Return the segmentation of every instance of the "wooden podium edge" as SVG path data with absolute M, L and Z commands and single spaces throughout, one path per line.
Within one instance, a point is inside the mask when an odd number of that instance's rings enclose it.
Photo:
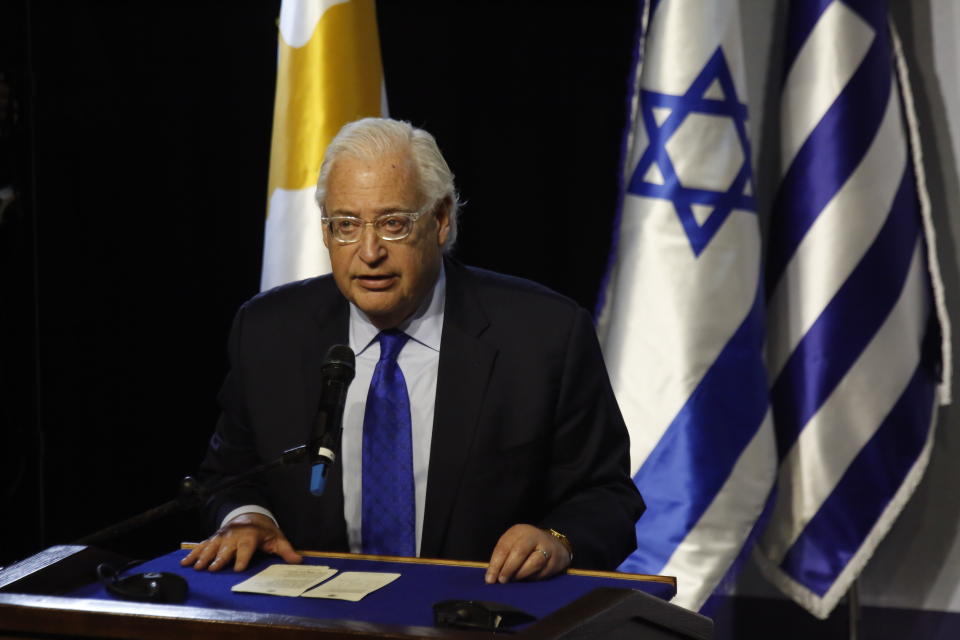
M 363 638 L 422 639 L 441 638 L 458 640 L 477 637 L 472 632 L 441 628 L 384 624 L 342 619 L 319 618 L 178 605 L 8 593 L 0 593 L 0 638 L 32 638 L 53 636 L 59 638 L 109 638 L 147 640 L 164 640 L 178 636 L 211 640 L 261 640 L 266 637 L 280 639 L 350 639 Z
M 483 562 L 453 560 L 433 558 L 417 558 L 397 556 L 358 554 L 339 552 L 324 552 L 298 549 L 297 553 L 307 557 L 321 558 L 350 559 L 366 560 L 416 564 L 485 568 L 488 564 Z M 627 573 L 608 571 L 573 569 L 569 569 L 565 572 L 570 575 L 609 578 L 642 582 L 655 582 L 671 585 L 676 591 L 676 577 L 655 575 Z M 182 550 L 194 549 L 199 543 L 192 542 L 182 542 L 180 546 Z

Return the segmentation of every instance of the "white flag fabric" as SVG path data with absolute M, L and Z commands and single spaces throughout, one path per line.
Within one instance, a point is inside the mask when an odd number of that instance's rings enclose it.
M 938 381 L 948 390 L 949 366 L 941 350 L 949 351 L 949 338 L 921 169 L 903 115 L 911 116 L 909 91 L 900 85 L 895 69 L 899 52 L 888 25 L 887 3 L 883 0 L 810 0 L 790 3 L 781 112 L 782 178 L 772 212 L 768 270 L 768 357 L 779 461 L 777 497 L 755 555 L 766 576 L 817 617 L 825 618 L 849 588 L 919 482 L 927 462 L 933 437 Z
M 763 356 L 763 292 L 761 284 L 761 242 L 753 192 L 750 145 L 747 136 L 746 88 L 738 7 L 734 0 L 662 0 L 652 3 L 640 52 L 632 124 L 626 143 L 625 190 L 613 258 L 598 327 L 611 380 L 630 433 L 632 472 L 648 508 L 637 524 L 638 550 L 619 567 L 625 571 L 678 576 L 678 593 L 673 602 L 698 610 L 751 543 L 755 526 L 767 502 L 775 476 L 775 453 Z
M 315 185 L 326 146 L 343 124 L 363 117 L 386 115 L 385 100 L 374 0 L 283 0 L 279 20 L 278 69 L 271 151 L 267 218 L 265 228 L 261 291 L 284 283 L 326 273 L 330 268 L 327 252 L 323 245 L 319 209 L 314 199 Z

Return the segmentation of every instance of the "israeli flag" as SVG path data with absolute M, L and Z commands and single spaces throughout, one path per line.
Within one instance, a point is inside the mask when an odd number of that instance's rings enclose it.
M 661 0 L 651 5 L 645 39 L 639 46 L 632 126 L 626 141 L 624 198 L 615 238 L 616 244 L 598 327 L 613 386 L 631 435 L 631 456 L 634 479 L 648 506 L 637 526 L 638 550 L 620 566 L 621 571 L 678 576 L 677 604 L 699 610 L 753 538 L 752 533 L 770 493 L 775 474 L 775 455 L 763 351 L 764 296 L 761 286 L 761 245 L 753 187 L 739 10 L 735 1 Z
M 825 618 L 849 588 L 905 504 L 925 470 L 933 437 L 936 402 L 949 400 L 949 329 L 936 262 L 935 247 L 915 135 L 909 135 L 914 117 L 901 54 L 888 26 L 887 2 L 881 0 L 810 0 L 790 3 L 781 114 L 782 179 L 773 211 L 768 264 L 769 366 L 779 462 L 777 498 L 758 548 L 757 558 L 766 576 L 813 614 Z

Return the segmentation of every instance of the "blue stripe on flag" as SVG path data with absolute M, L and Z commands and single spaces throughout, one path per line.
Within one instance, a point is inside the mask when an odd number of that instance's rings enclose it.
M 781 461 L 793 445 L 803 427 L 822 405 L 879 329 L 900 296 L 920 231 L 920 223 L 916 209 L 916 192 L 914 174 L 909 164 L 905 168 L 891 211 L 877 237 L 860 262 L 795 349 L 771 389 L 778 453 Z
M 784 78 L 788 74 L 800 51 L 816 25 L 824 11 L 832 4 L 841 0 L 795 0 L 790 6 L 790 26 L 788 30 L 784 52 Z M 845 0 L 844 4 L 857 13 L 879 33 L 885 33 L 886 27 L 887 3 L 881 0 Z
M 862 17 L 861 18 L 867 22 L 879 33 L 883 34 L 884 40 L 888 40 L 888 0 L 843 0 L 843 3 Z
M 860 547 L 901 485 L 923 448 L 931 425 L 936 379 L 928 364 L 922 358 L 906 389 L 870 441 L 858 454 L 830 496 L 821 507 L 783 559 L 781 568 L 820 596 L 826 593 Z M 929 331 L 936 332 L 935 319 L 931 319 Z
M 880 30 L 862 63 L 840 95 L 802 145 L 781 183 L 773 209 L 776 214 L 771 221 L 772 227 L 767 273 L 771 285 L 779 280 L 800 243 L 812 224 L 859 164 L 875 138 L 890 99 L 899 99 L 890 93 L 891 73 L 875 73 L 877 66 L 889 65 L 889 44 Z
M 835 0 L 806 0 L 799 2 L 794 2 L 790 14 L 790 28 L 787 32 L 787 36 L 784 51 L 784 63 L 783 70 L 785 79 L 793 65 L 801 49 L 819 20 L 821 15 Z
M 762 358 L 763 304 L 762 288 L 758 287 L 756 298 L 746 318 L 722 350 L 634 478 L 647 504 L 647 511 L 638 523 L 638 550 L 619 567 L 625 571 L 655 572 L 664 566 L 678 545 L 707 509 L 728 477 L 735 463 L 762 423 L 768 407 L 765 370 Z

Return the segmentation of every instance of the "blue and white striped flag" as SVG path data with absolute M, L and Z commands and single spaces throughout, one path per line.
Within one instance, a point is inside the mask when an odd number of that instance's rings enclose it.
M 744 67 L 738 9 L 735 1 L 662 0 L 652 3 L 637 72 L 632 125 L 626 144 L 624 197 L 616 238 L 616 245 L 598 327 L 614 389 L 630 432 L 632 472 L 649 508 L 637 525 L 638 549 L 620 568 L 625 571 L 678 576 L 677 604 L 699 610 L 744 550 L 771 490 L 775 473 L 774 445 L 763 359 L 763 299 L 761 283 L 761 246 L 752 181 Z
M 790 3 L 781 114 L 782 179 L 774 207 L 768 265 L 768 357 L 779 461 L 777 499 L 756 554 L 765 575 L 813 614 L 825 618 L 855 579 L 919 482 L 929 457 L 937 398 L 948 402 L 949 365 L 942 352 L 949 339 L 918 152 L 907 133 L 912 105 L 901 57 L 888 25 L 887 4 L 884 0 L 808 0 Z M 899 62 L 900 83 L 894 69 Z

